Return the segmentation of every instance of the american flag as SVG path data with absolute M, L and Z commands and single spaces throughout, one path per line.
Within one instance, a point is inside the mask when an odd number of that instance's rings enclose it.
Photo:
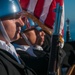
M 20 0 L 20 5 L 21 3 L 22 8 L 30 13 L 31 13 L 36 17 L 44 24 L 48 27 L 52 29 L 53 29 L 53 27 L 55 20 L 55 15 L 56 15 L 54 11 L 54 10 L 56 7 L 56 3 L 60 3 L 60 7 L 61 5 L 63 7 L 63 11 L 61 17 L 61 23 L 60 30 L 60 34 L 63 34 L 64 22 L 64 4 L 63 0 Z

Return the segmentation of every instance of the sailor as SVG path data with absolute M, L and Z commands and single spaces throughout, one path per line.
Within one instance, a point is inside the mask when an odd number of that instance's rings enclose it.
M 35 51 L 33 50 L 37 50 L 41 51 L 44 49 L 40 46 L 42 45 L 44 41 L 44 38 L 45 34 L 43 30 L 42 32 L 42 28 L 38 26 L 38 24 L 34 22 L 33 21 L 31 18 L 27 18 L 27 21 L 26 21 L 24 26 L 21 27 L 21 35 L 22 37 L 18 40 L 13 43 L 14 47 L 15 45 L 16 50 L 20 50 L 25 51 L 32 56 L 37 57 L 38 55 L 34 53 Z
M 13 42 L 13 46 L 14 45 L 16 49 L 18 54 L 19 54 L 22 59 L 23 61 L 24 59 L 25 64 L 30 67 L 34 70 L 36 70 L 34 71 L 38 74 L 36 75 L 46 75 L 47 74 L 48 60 L 48 56 L 46 52 L 45 52 L 41 46 L 42 45 L 43 45 L 45 37 L 45 34 L 41 27 L 39 27 L 37 23 L 34 22 L 31 18 L 27 18 L 27 21 L 25 21 L 25 25 L 22 27 L 21 28 L 21 38 L 18 40 Z
M 26 66 L 20 58 L 19 60 L 19 57 L 14 47 L 11 43 L 11 42 L 16 40 L 20 38 L 20 34 L 21 26 L 25 25 L 24 24 L 24 23 L 21 18 L 22 10 L 18 1 L 19 0 L 0 0 L 0 75 L 36 75 L 35 72 L 30 69 L 31 68 L 26 67 Z

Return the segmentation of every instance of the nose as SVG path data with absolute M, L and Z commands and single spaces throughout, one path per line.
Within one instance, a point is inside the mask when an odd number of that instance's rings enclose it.
M 42 30 L 40 33 L 41 40 L 42 38 L 44 41 L 45 34 L 44 30 L 43 32 Z
M 21 27 L 24 26 L 24 23 L 22 19 L 20 18 L 19 17 L 18 22 L 19 22 Z
M 40 35 L 42 36 L 45 36 L 45 32 L 43 31 L 42 30 Z

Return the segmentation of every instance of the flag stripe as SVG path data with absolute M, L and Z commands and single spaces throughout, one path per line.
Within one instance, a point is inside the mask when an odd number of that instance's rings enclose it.
M 62 8 L 63 9 L 61 17 L 60 29 L 60 35 L 61 33 L 63 37 L 64 33 L 64 15 L 65 17 L 64 10 L 64 2 Z
M 42 15 L 41 13 L 40 20 L 42 20 L 44 22 L 46 18 L 49 11 L 49 8 L 53 0 L 45 0 L 45 2 L 43 8 Z
M 43 8 L 45 0 L 38 0 L 38 1 L 35 8 L 34 15 L 39 18 L 43 10 Z
M 23 9 L 26 10 L 27 10 L 27 8 L 29 4 L 29 1 L 31 0 L 20 0 L 20 3 Z
M 54 10 L 56 7 L 56 2 L 57 1 L 53 0 L 50 6 L 49 11 L 47 17 L 45 21 L 45 23 L 49 28 L 53 29 L 53 25 L 55 20 L 55 14 Z
M 63 0 L 56 0 L 56 3 L 60 3 L 60 6 L 62 6 L 64 2 Z
M 38 1 L 39 0 L 35 0 L 35 3 L 34 0 L 30 0 L 27 10 L 32 13 L 34 13 L 35 7 Z

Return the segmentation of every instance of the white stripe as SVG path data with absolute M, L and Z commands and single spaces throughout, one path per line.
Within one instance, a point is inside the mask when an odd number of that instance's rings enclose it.
M 63 3 L 62 10 L 63 10 L 62 13 L 61 18 L 60 29 L 60 34 L 62 34 L 62 31 L 64 27 L 64 16 L 65 18 L 64 9 L 64 5 Z
M 34 13 L 35 7 L 37 3 L 38 0 L 30 0 L 29 4 L 28 9 L 29 12 Z
M 42 13 L 40 17 L 40 21 L 41 20 L 44 22 L 48 14 L 49 8 L 53 0 L 45 0 L 45 2 Z

